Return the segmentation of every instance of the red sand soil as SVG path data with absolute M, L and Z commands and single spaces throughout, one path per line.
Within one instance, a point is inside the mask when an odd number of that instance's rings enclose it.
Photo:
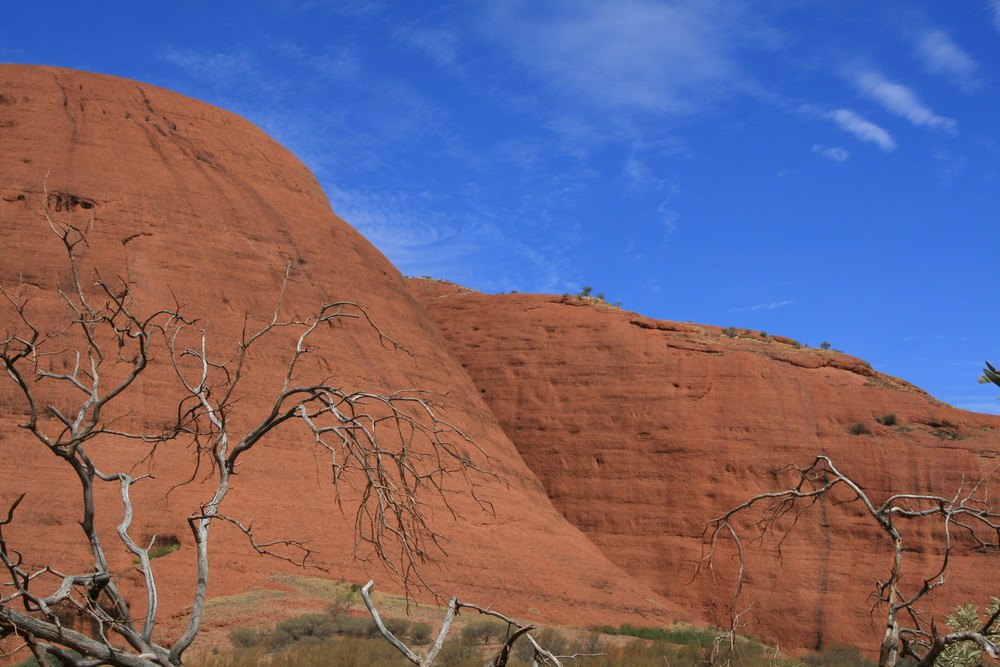
M 777 467 L 808 464 L 816 454 L 828 454 L 841 471 L 854 477 L 875 499 L 891 492 L 932 492 L 950 497 L 960 486 L 996 468 L 1000 454 L 1000 418 L 951 408 L 902 380 L 875 372 L 859 359 L 832 351 L 796 347 L 790 339 L 753 334 L 730 339 L 717 327 L 654 320 L 596 302 L 541 295 L 484 295 L 443 282 L 413 279 L 411 284 L 528 465 L 537 473 L 554 505 L 613 560 L 672 602 L 726 622 L 721 610 L 732 590 L 731 563 L 724 557 L 717 581 L 704 573 L 691 581 L 701 555 L 704 523 L 757 493 L 786 488 L 788 478 L 775 476 Z M 783 548 L 783 558 L 753 552 L 741 609 L 752 605 L 747 631 L 794 652 L 846 641 L 869 649 L 878 645 L 880 616 L 870 614 L 874 581 L 887 578 L 889 544 L 853 507 L 826 503 L 808 513 Z M 969 602 L 988 604 L 1000 581 L 994 555 L 976 554 L 963 547 L 937 597 L 938 612 Z M 937 562 L 933 537 L 906 552 L 906 577 L 913 577 Z M 875 419 L 892 412 L 899 418 L 897 427 L 880 426 Z M 845 429 L 863 421 L 871 435 L 852 436 Z
M 28 209 L 45 200 L 78 225 L 93 220 L 84 265 L 127 280 L 137 305 L 147 312 L 177 303 L 188 317 L 200 319 L 217 354 L 231 353 L 247 314 L 258 325 L 271 316 L 286 263 L 295 268 L 298 281 L 289 287 L 283 311 L 304 316 L 324 301 L 349 300 L 363 305 L 382 331 L 414 354 L 388 350 L 364 325 L 348 322 L 322 333 L 308 373 L 332 377 L 344 387 L 384 391 L 417 388 L 438 393 L 446 419 L 474 438 L 507 483 L 481 479 L 480 495 L 492 502 L 495 514 L 482 512 L 455 481 L 453 501 L 463 516 L 456 520 L 433 495 L 426 497 L 433 527 L 445 537 L 443 564 L 423 571 L 440 595 L 454 595 L 543 623 L 631 623 L 658 625 L 693 616 L 651 589 L 672 592 L 660 581 L 643 583 L 627 574 L 554 508 L 536 474 L 524 462 L 400 274 L 369 242 L 333 213 L 316 179 L 294 156 L 247 121 L 206 104 L 152 86 L 118 78 L 47 67 L 0 65 L 0 210 L 3 244 L 0 285 L 31 297 L 30 315 L 46 330 L 62 327 L 67 314 L 55 290 L 65 282 L 67 266 L 46 223 Z M 329 461 L 303 432 L 286 428 L 243 459 L 227 509 L 230 514 L 253 522 L 259 538 L 296 538 L 318 551 L 317 563 L 350 582 L 377 578 L 380 590 L 401 590 L 382 569 L 352 560 L 353 533 L 330 493 Z M 8 381 L 0 385 L 0 507 L 6 508 L 20 492 L 28 493 L 6 534 L 33 567 L 50 565 L 64 572 L 87 572 L 92 565 L 78 529 L 77 488 L 68 470 L 16 425 L 23 417 L 23 403 Z M 192 451 L 179 442 L 159 447 L 150 465 L 134 469 L 156 473 L 135 487 L 137 515 L 132 534 L 145 540 L 155 534 L 177 536 L 181 549 L 154 561 L 163 605 L 161 616 L 180 624 L 194 584 L 193 549 L 185 518 L 209 497 L 201 478 L 166 493 L 194 473 Z M 275 586 L 271 573 L 297 571 L 292 566 L 253 554 L 238 531 L 218 525 L 211 546 L 210 598 Z M 176 409 L 177 388 L 160 349 L 144 384 L 122 400 L 118 414 L 150 428 L 168 422 Z M 261 412 L 274 391 L 275 368 L 288 357 L 288 339 L 260 348 L 237 413 L 242 423 Z M 114 541 L 113 528 L 121 517 L 115 488 L 106 488 L 101 499 L 107 509 L 99 517 L 116 574 L 122 582 L 139 582 L 130 555 Z M 127 469 L 147 452 L 133 444 L 111 441 L 93 445 L 90 451 L 104 471 Z M 48 385 L 45 396 L 58 405 L 71 400 L 68 390 Z M 3 331 L 17 326 L 9 307 L 0 314 Z M 614 511 L 632 522 L 641 519 L 631 508 Z M 539 416 L 552 402 L 541 402 L 529 410 Z M 559 471 L 541 468 L 546 481 Z M 566 478 L 568 488 L 587 481 Z M 635 573 L 649 579 L 649 571 L 633 567 Z

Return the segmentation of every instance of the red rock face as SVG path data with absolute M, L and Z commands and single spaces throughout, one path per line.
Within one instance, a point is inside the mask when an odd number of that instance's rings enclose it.
M 774 472 L 780 466 L 809 463 L 816 454 L 825 454 L 878 500 L 890 492 L 933 492 L 947 496 L 997 466 L 1000 418 L 961 411 L 942 404 L 906 382 L 873 371 L 859 360 L 836 352 L 797 347 L 782 337 L 727 337 L 716 327 L 657 321 L 613 308 L 542 295 L 484 295 L 440 282 L 413 280 L 412 285 L 529 466 L 537 473 L 555 506 L 614 561 L 674 602 L 727 622 L 722 610 L 732 591 L 732 561 L 721 558 L 716 581 L 704 571 L 692 580 L 701 554 L 704 523 L 758 493 L 787 487 L 788 479 Z M 747 630 L 793 652 L 845 642 L 871 649 L 878 646 L 880 615 L 871 613 L 874 581 L 887 579 L 889 543 L 861 517 L 857 507 L 825 503 L 805 514 L 777 560 L 772 539 L 765 553 L 753 550 L 740 609 L 750 608 Z M 966 602 L 987 603 L 998 582 L 994 558 L 963 549 L 937 599 L 938 611 Z M 934 532 L 922 531 L 906 553 L 908 582 L 937 563 Z M 875 418 L 896 413 L 897 427 L 881 426 Z M 862 422 L 869 433 L 852 436 L 847 429 Z
M 526 466 L 398 272 L 358 233 L 332 213 L 317 180 L 291 154 L 245 120 L 194 100 L 133 81 L 52 68 L 0 65 L 0 210 L 3 244 L 0 285 L 31 297 L 30 316 L 47 331 L 63 326 L 67 312 L 54 290 L 67 279 L 65 259 L 45 222 L 30 210 L 47 200 L 61 218 L 92 225 L 84 267 L 127 280 L 137 305 L 146 312 L 176 304 L 208 330 L 211 349 L 220 356 L 232 353 L 247 314 L 257 326 L 271 317 L 286 264 L 296 272 L 281 312 L 302 317 L 326 301 L 347 300 L 363 305 L 382 331 L 414 354 L 393 351 L 362 325 L 348 321 L 323 333 L 302 375 L 331 376 L 344 387 L 384 392 L 417 388 L 437 393 L 445 417 L 475 440 L 506 483 L 479 477 L 480 495 L 492 502 L 496 514 L 484 513 L 468 497 L 461 482 L 449 482 L 460 518 L 455 520 L 439 500 L 427 496 L 433 527 L 445 535 L 443 564 L 423 572 L 436 589 L 539 621 L 582 624 L 629 621 L 656 624 L 689 615 L 622 571 L 553 508 L 535 474 Z M 398 589 L 379 568 L 352 560 L 353 533 L 330 492 L 329 460 L 313 447 L 307 434 L 286 428 L 243 459 L 227 511 L 253 523 L 261 538 L 294 538 L 308 543 L 330 575 L 360 582 L 373 575 L 382 589 Z M 21 399 L 5 378 L 0 387 L 0 506 L 5 509 L 20 492 L 28 493 L 8 534 L 32 566 L 48 564 L 67 572 L 91 567 L 78 527 L 77 488 L 67 469 L 16 426 L 25 411 Z M 166 493 L 193 474 L 192 453 L 180 442 L 159 448 L 149 469 L 157 478 L 136 485 L 138 516 L 132 533 L 145 540 L 155 534 L 178 537 L 180 551 L 154 561 L 167 616 L 189 604 L 194 574 L 193 549 L 185 518 L 208 498 L 200 479 Z M 211 549 L 210 597 L 267 587 L 271 572 L 295 570 L 277 561 L 253 555 L 239 532 L 219 525 Z M 121 402 L 119 413 L 130 423 L 154 427 L 173 416 L 179 391 L 161 348 L 145 382 Z M 285 337 L 260 347 L 235 415 L 242 427 L 265 407 L 291 342 Z M 146 452 L 132 444 L 110 441 L 91 448 L 104 471 L 126 469 Z M 98 516 L 110 544 L 120 515 L 115 488 L 106 488 L 101 499 L 112 508 Z M 137 581 L 130 554 L 115 546 L 110 554 L 121 581 Z M 39 388 L 58 405 L 71 399 L 67 388 Z M 0 313 L 1 333 L 18 326 L 9 307 Z

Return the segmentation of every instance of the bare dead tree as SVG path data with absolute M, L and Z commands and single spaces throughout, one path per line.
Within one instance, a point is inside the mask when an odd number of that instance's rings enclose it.
M 492 616 L 508 624 L 507 636 L 495 653 L 484 663 L 484 667 L 506 667 L 514 645 L 523 636 L 532 647 L 534 665 L 552 664 L 556 667 L 563 667 L 563 660 L 577 660 L 584 657 L 595 657 L 601 654 L 578 654 L 570 656 L 557 656 L 546 649 L 529 633 L 537 627 L 529 624 L 524 625 L 499 612 L 473 604 L 461 602 L 454 596 L 450 599 L 442 625 L 437 637 L 425 656 L 421 657 L 391 633 L 384 623 L 371 597 L 374 581 L 369 581 L 361 590 L 363 600 L 381 635 L 394 647 L 411 662 L 419 667 L 432 667 L 443 646 L 455 617 L 463 609 L 469 609 L 484 615 Z
M 489 457 L 458 429 L 442 419 L 429 394 L 416 390 L 382 394 L 345 390 L 328 377 L 303 381 L 300 375 L 314 373 L 303 362 L 325 336 L 334 336 L 334 320 L 356 320 L 367 326 L 387 349 L 404 350 L 376 326 L 362 307 L 352 302 L 326 303 L 307 318 L 282 316 L 283 293 L 294 281 L 287 270 L 271 320 L 256 328 L 248 317 L 234 351 L 219 359 L 210 354 L 208 332 L 173 307 L 143 313 L 125 280 L 107 281 L 96 271 L 85 274 L 82 268 L 90 225 L 78 226 L 55 217 L 45 198 L 35 211 L 63 246 L 70 278 L 58 291 L 67 315 L 59 329 L 44 332 L 35 322 L 26 294 L 0 285 L 0 296 L 16 320 L 0 339 L 0 366 L 25 402 L 26 419 L 19 426 L 73 471 L 81 494 L 79 524 L 93 560 L 92 570 L 66 574 L 52 564 L 39 568 L 28 567 L 23 545 L 13 545 L 5 532 L 15 521 L 24 493 L 9 501 L 0 526 L 0 564 L 7 575 L 0 584 L 0 636 L 17 635 L 42 664 L 46 655 L 76 667 L 104 664 L 125 666 L 178 665 L 200 630 L 210 572 L 210 529 L 218 520 L 238 527 L 255 551 L 307 566 L 313 554 L 307 546 L 292 539 L 258 540 L 250 525 L 223 510 L 243 456 L 287 423 L 300 426 L 305 441 L 331 457 L 333 494 L 342 509 L 350 486 L 349 511 L 353 513 L 356 556 L 381 561 L 407 585 L 423 583 L 417 566 L 436 557 L 440 538 L 428 524 L 425 498 L 431 493 L 455 513 L 446 491 L 456 475 L 484 510 L 492 507 L 475 495 L 481 474 L 498 478 L 487 469 Z M 157 447 L 181 438 L 192 443 L 197 473 L 177 484 L 208 480 L 209 495 L 187 518 L 196 546 L 197 571 L 189 620 L 183 634 L 173 639 L 157 636 L 159 598 L 150 553 L 153 544 L 138 544 L 130 533 L 136 507 L 130 495 L 132 487 L 150 476 L 105 469 L 104 446 L 117 440 L 135 443 L 141 448 L 136 463 L 153 457 Z M 165 355 L 181 389 L 175 417 L 158 432 L 132 430 L 130 416 L 117 408 L 154 361 L 154 350 Z M 264 339 L 290 339 L 285 359 L 276 361 L 284 366 L 261 415 L 234 417 L 244 382 L 254 371 L 254 354 Z M 134 556 L 142 576 L 144 607 L 123 592 L 109 567 L 105 542 L 95 519 L 99 513 L 121 515 L 115 538 Z M 88 635 L 62 626 L 55 606 L 73 607 L 98 630 Z M 107 484 L 118 486 L 120 506 L 100 506 L 94 489 Z
M 878 503 L 853 479 L 836 468 L 827 456 L 818 456 L 806 467 L 789 466 L 794 482 L 790 488 L 757 495 L 707 523 L 705 534 L 706 551 L 701 564 L 711 569 L 721 540 L 730 539 L 735 545 L 738 568 L 734 590 L 729 606 L 731 616 L 737 619 L 738 602 L 743 589 L 746 559 L 744 539 L 733 522 L 736 517 L 754 515 L 751 541 L 759 541 L 769 534 L 777 533 L 781 541 L 806 511 L 823 500 L 836 498 L 837 502 L 858 504 L 892 543 L 892 558 L 886 580 L 876 582 L 873 594 L 885 617 L 885 627 L 879 650 L 879 666 L 892 667 L 903 657 L 915 659 L 917 667 L 930 667 L 941 653 L 950 646 L 962 642 L 975 642 L 994 659 L 1000 654 L 995 639 L 998 634 L 997 618 L 1000 613 L 991 615 L 979 630 L 940 634 L 934 621 L 919 607 L 922 601 L 943 584 L 959 537 L 964 537 L 979 552 L 995 551 L 1000 543 L 1000 514 L 989 501 L 985 486 L 989 476 L 961 487 L 950 497 L 927 494 L 893 494 Z M 935 524 L 940 532 L 940 560 L 930 574 L 915 581 L 904 581 L 904 527 L 910 523 Z M 789 528 L 783 529 L 778 524 L 784 517 L 792 521 Z

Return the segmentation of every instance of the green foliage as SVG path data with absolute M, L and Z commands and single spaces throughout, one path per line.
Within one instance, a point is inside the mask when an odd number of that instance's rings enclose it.
M 261 635 L 256 629 L 247 627 L 240 627 L 234 629 L 229 633 L 228 638 L 233 645 L 238 648 L 250 648 L 260 643 L 262 639 Z
M 586 298 L 590 297 L 593 288 L 589 286 L 585 286 L 578 294 L 577 296 L 581 298 Z
M 336 620 L 334 624 L 336 631 L 348 636 L 359 637 L 374 637 L 378 632 L 377 627 L 374 621 L 369 617 L 343 616 Z
M 631 636 L 643 639 L 667 642 L 682 645 L 710 641 L 715 637 L 715 633 L 699 629 L 679 629 L 669 630 L 661 628 L 637 626 L 629 624 L 623 624 L 617 628 L 610 626 L 597 626 L 590 628 L 594 631 L 606 634 Z
M 26 660 L 16 664 L 12 667 L 39 667 L 39 663 L 35 657 L 31 656 Z M 61 667 L 61 663 L 55 658 L 47 655 L 45 662 L 46 662 L 46 667 Z M 79 653 L 71 649 L 67 649 L 68 654 L 76 658 L 82 657 Z
M 882 416 L 883 417 L 876 418 L 876 421 L 881 424 L 889 427 L 897 425 L 897 415 L 894 413 L 890 413 Z
M 606 644 L 597 632 L 575 639 L 551 628 L 531 633 L 541 645 L 557 655 L 588 654 L 578 662 L 589 667 L 661 667 L 665 665 L 723 664 L 730 658 L 742 667 L 801 667 L 801 663 L 778 660 L 772 650 L 746 638 L 740 638 L 737 648 L 738 655 L 729 656 L 727 646 L 713 641 L 718 633 L 695 628 L 670 630 L 626 625 L 616 628 L 608 626 L 601 628 L 615 634 L 651 637 L 624 644 Z M 311 614 L 307 614 L 265 636 L 266 640 L 249 647 L 235 648 L 231 653 L 211 656 L 191 661 L 192 667 L 247 667 L 264 664 L 274 667 L 311 666 L 403 667 L 410 664 L 381 637 L 337 636 L 326 638 L 308 634 L 293 642 L 287 629 L 297 630 L 309 624 Z M 484 639 L 465 632 L 448 640 L 435 663 L 435 667 L 480 667 L 506 634 L 506 629 L 484 644 Z M 522 637 L 514 646 L 510 667 L 527 667 L 533 663 L 533 651 L 529 642 Z M 426 623 L 415 623 L 409 626 L 411 645 L 425 645 L 430 642 L 431 626 Z M 809 667 L 828 665 L 839 667 L 867 667 L 868 663 L 820 661 L 809 662 Z M 396 634 L 392 625 L 398 619 L 385 619 L 386 625 Z M 337 623 L 343 623 L 349 618 L 364 621 L 361 617 L 343 616 Z
M 508 630 L 507 624 L 500 621 L 487 619 L 483 618 L 469 622 L 461 631 L 461 638 L 475 642 L 477 641 L 483 644 L 489 644 L 505 636 Z
M 979 383 L 992 383 L 1000 387 L 1000 374 L 995 367 L 988 362 L 985 362 L 987 368 L 983 370 L 984 375 L 979 378 Z
M 870 435 L 871 431 L 867 424 L 861 422 L 853 424 L 846 429 L 848 433 L 855 436 Z
M 151 560 L 165 556 L 178 550 L 180 545 L 178 539 L 173 536 L 165 536 L 157 539 L 158 544 L 149 549 L 147 557 Z M 132 559 L 133 564 L 137 564 L 141 562 L 140 558 L 136 557 Z
M 730 338 L 735 338 L 737 335 L 737 328 L 729 326 L 731 327 L 726 327 L 721 330 L 723 335 Z
M 329 615 L 320 613 L 312 613 L 284 620 L 278 623 L 276 627 L 276 632 L 286 632 L 294 642 L 308 636 L 324 638 L 332 636 L 338 629 L 335 622 Z
M 550 628 L 546 628 L 532 634 L 538 643 L 547 650 L 556 655 L 566 655 L 581 652 L 575 644 L 571 646 L 567 639 L 560 633 Z M 515 658 L 526 664 L 531 664 L 534 654 L 533 647 L 527 639 L 522 637 L 516 642 L 512 653 Z
M 482 667 L 483 661 L 482 651 L 475 641 L 463 637 L 459 639 L 451 641 L 445 644 L 434 663 L 435 667 Z
M 830 350 L 832 345 L 828 342 L 823 342 L 822 341 L 819 347 L 824 350 Z
M 802 657 L 802 662 L 809 667 L 876 667 L 876 663 L 863 657 L 857 647 L 846 645 L 835 644 Z
M 176 543 L 172 544 L 166 544 L 155 547 L 149 551 L 148 555 L 150 559 L 158 558 L 174 552 L 178 550 L 180 545 Z
M 357 592 L 352 589 L 338 592 L 325 608 L 327 614 L 336 619 L 346 614 L 355 607 L 357 599 Z
M 979 631 L 989 616 L 997 612 L 1000 607 L 1000 598 L 993 597 L 993 602 L 985 611 L 986 619 L 982 616 L 978 607 L 971 603 L 964 606 L 957 606 L 953 613 L 945 617 L 945 622 L 951 632 L 972 631 Z M 952 645 L 941 654 L 935 663 L 941 667 L 970 667 L 986 663 L 982 648 L 974 642 L 965 641 Z M 987 637 L 995 641 L 1000 637 L 1000 633 L 995 624 L 986 630 Z
M 411 664 L 393 647 L 383 640 L 350 638 L 314 643 L 296 644 L 279 653 L 273 653 L 263 646 L 237 650 L 229 653 L 185 661 L 193 667 L 256 667 L 263 664 L 272 667 L 323 667 L 335 665 L 339 667 L 403 667 Z
M 431 640 L 431 634 L 432 628 L 430 624 L 423 622 L 412 623 L 410 630 L 410 636 L 413 643 L 418 646 L 423 646 L 429 644 Z
M 598 293 L 596 298 L 603 301 L 605 300 L 605 294 L 603 293 Z
M 403 618 L 387 617 L 383 619 L 383 623 L 390 633 L 397 637 L 401 637 L 405 635 L 410 626 L 410 621 Z

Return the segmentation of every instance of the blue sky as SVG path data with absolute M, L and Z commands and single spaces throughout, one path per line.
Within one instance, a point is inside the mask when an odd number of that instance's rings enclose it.
M 962 408 L 1000 413 L 995 387 L 976 384 L 983 360 L 1000 361 L 1000 317 L 996 304 L 1000 223 L 1000 0 L 615 0 L 531 1 L 247 0 L 240 2 L 7 2 L 0 22 L 0 61 L 57 65 L 132 78 L 190 95 L 247 117 L 293 151 L 318 175 L 336 212 L 366 235 L 406 274 L 446 278 L 483 291 L 574 293 L 587 284 L 627 308 L 653 317 L 768 331 L 815 345 L 825 341 Z

